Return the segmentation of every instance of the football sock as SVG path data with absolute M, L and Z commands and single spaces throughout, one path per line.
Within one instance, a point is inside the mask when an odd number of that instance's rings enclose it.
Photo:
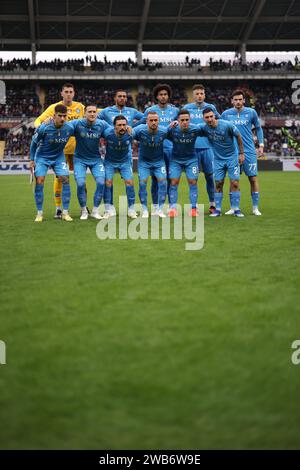
M 213 174 L 205 174 L 206 184 L 206 188 L 210 203 L 212 203 L 214 202 L 215 188 L 214 183 L 214 179 Z
M 259 203 L 259 199 L 260 193 L 258 192 L 252 192 L 251 194 L 253 206 L 253 209 L 258 208 Z
M 158 204 L 160 209 L 162 208 L 165 202 L 167 193 L 167 182 L 166 180 L 162 180 L 158 182 Z
M 80 206 L 81 207 L 85 207 L 86 205 L 86 199 L 85 180 L 84 178 L 77 178 L 76 182 L 77 184 L 77 195 Z
M 197 184 L 193 184 L 189 183 L 189 197 L 192 209 L 197 207 L 198 195 L 198 186 Z
M 70 183 L 68 182 L 62 184 L 62 202 L 63 208 L 64 210 L 68 210 L 69 208 L 71 193 L 70 187 Z
M 100 204 L 103 196 L 104 190 L 104 178 L 96 178 L 96 189 L 94 195 L 94 207 L 99 207 Z
M 176 206 L 178 199 L 178 184 L 172 185 L 171 183 L 169 190 L 169 199 L 170 207 L 172 208 Z
M 140 181 L 139 186 L 139 195 L 140 201 L 144 209 L 147 209 L 147 186 L 146 182 L 144 182 Z
M 135 201 L 135 193 L 134 186 L 132 185 L 126 185 L 126 193 L 127 197 L 128 205 L 129 208 L 134 205 Z
M 36 205 L 38 211 L 42 211 L 44 196 L 44 185 L 42 184 L 36 184 L 35 189 L 35 194 L 34 192 Z
M 215 199 L 216 205 L 216 209 L 221 212 L 222 207 L 223 193 L 221 192 L 222 193 L 218 192 L 215 192 Z
M 54 194 L 56 208 L 62 205 L 62 184 L 61 180 L 57 177 L 55 175 L 54 180 Z
M 238 210 L 240 206 L 240 191 L 234 191 L 236 192 L 232 192 L 232 207 L 234 210 Z

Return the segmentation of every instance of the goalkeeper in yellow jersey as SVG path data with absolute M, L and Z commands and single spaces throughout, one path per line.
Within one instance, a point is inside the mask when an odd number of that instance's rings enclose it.
M 39 127 L 46 119 L 54 117 L 54 110 L 56 105 L 61 104 L 65 105 L 67 108 L 67 121 L 69 121 L 84 117 L 84 105 L 79 102 L 73 101 L 75 93 L 74 85 L 70 83 L 65 83 L 61 89 L 61 93 L 62 101 L 52 104 L 35 120 L 34 127 Z M 62 182 L 55 176 L 54 183 L 54 193 L 56 209 L 55 218 L 62 218 L 62 209 L 61 207 L 62 203 L 61 199 L 62 189 Z M 64 149 L 64 154 L 70 170 L 73 171 L 73 157 L 75 150 L 76 142 L 74 137 L 70 137 Z

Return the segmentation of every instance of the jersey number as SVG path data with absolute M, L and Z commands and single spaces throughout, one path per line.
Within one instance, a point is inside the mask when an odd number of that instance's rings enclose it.
M 256 171 L 257 167 L 257 163 L 253 163 L 249 164 L 249 171 Z
M 238 166 L 234 167 L 234 175 L 236 175 L 236 176 L 240 174 L 240 168 L 241 167 Z
M 63 170 L 68 170 L 68 166 L 66 162 L 62 162 L 62 166 Z

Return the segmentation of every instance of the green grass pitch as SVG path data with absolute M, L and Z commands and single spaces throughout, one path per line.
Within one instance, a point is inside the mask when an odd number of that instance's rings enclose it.
M 7 365 L 0 365 L 0 448 L 42 449 L 61 448 L 78 449 L 180 449 L 299 448 L 300 412 L 299 402 L 300 367 L 291 363 L 291 343 L 300 337 L 299 284 L 299 235 L 300 231 L 299 200 L 300 179 L 298 173 L 260 173 L 262 218 L 250 215 L 249 183 L 242 177 L 242 207 L 246 215 L 245 220 L 224 216 L 218 219 L 205 218 L 205 245 L 201 251 L 188 252 L 184 250 L 184 241 L 116 240 L 99 241 L 95 235 L 96 220 L 80 221 L 74 185 L 71 206 L 74 223 L 53 220 L 52 175 L 46 181 L 45 222 L 34 225 L 35 207 L 27 176 L 0 177 L 1 217 L 1 308 L 0 339 L 6 342 Z M 181 203 L 189 201 L 185 182 L 180 190 Z M 207 202 L 202 175 L 200 185 L 200 202 Z M 115 194 L 125 191 L 118 176 L 115 183 Z M 90 205 L 94 185 L 89 176 L 88 183 Z M 226 195 L 224 209 L 229 208 Z

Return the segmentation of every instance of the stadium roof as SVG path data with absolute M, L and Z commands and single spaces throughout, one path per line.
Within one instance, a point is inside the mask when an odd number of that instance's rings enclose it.
M 245 43 L 247 50 L 299 50 L 300 42 L 300 0 L 112 0 L 0 0 L 0 38 L 2 49 L 9 50 L 62 50 L 104 51 L 121 50 L 135 51 L 139 49 L 163 51 L 178 50 L 192 51 L 201 50 L 237 50 Z

